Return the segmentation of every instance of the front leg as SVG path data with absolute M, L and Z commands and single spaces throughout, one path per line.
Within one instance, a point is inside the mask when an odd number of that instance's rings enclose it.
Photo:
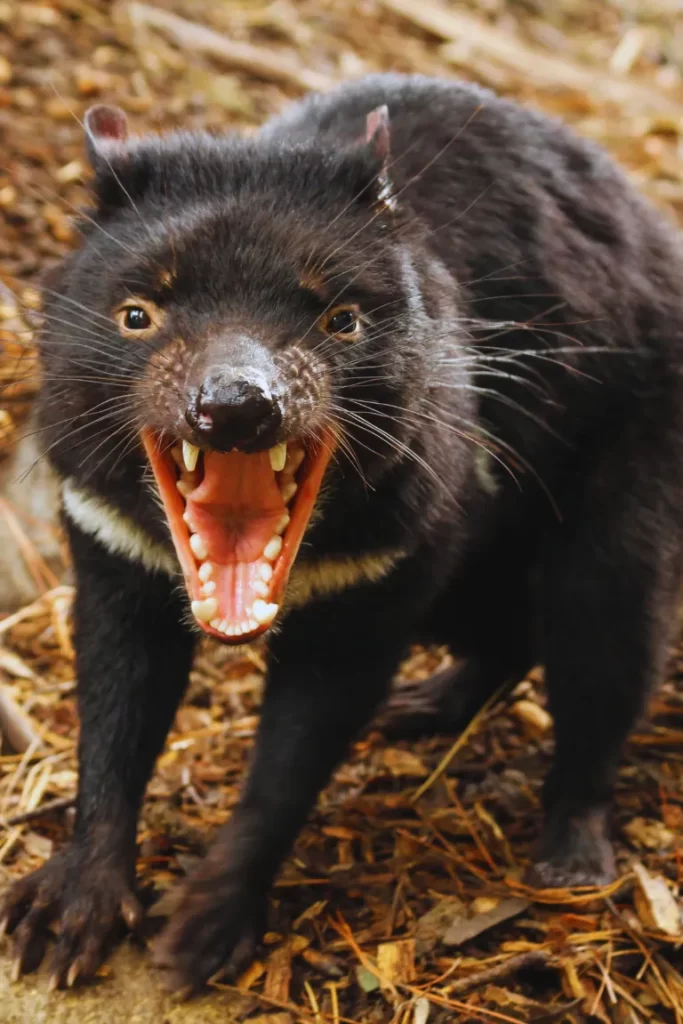
M 78 699 L 81 724 L 79 747 L 79 784 L 76 825 L 72 841 L 39 870 L 15 883 L 5 895 L 1 916 L 7 930 L 14 933 L 15 974 L 33 970 L 43 959 L 51 922 L 60 924 L 52 965 L 52 984 L 57 986 L 91 976 L 98 967 L 121 915 L 130 927 L 138 923 L 141 913 L 135 894 L 135 843 L 137 818 L 144 789 L 188 679 L 193 645 L 192 635 L 182 623 L 182 606 L 170 580 L 110 554 L 74 526 L 69 537 L 77 578 L 74 641 L 77 655 Z
M 406 623 L 394 619 L 393 629 L 386 628 L 391 609 L 382 606 L 382 588 L 377 585 L 377 593 L 361 595 L 354 603 L 348 597 L 292 613 L 285 623 L 283 633 L 272 640 L 268 680 L 252 764 L 240 803 L 217 839 L 200 871 L 189 881 L 182 902 L 162 936 L 157 961 L 171 970 L 171 984 L 197 989 L 224 965 L 234 974 L 248 964 L 264 929 L 269 891 L 276 872 L 337 764 L 341 761 L 355 735 L 369 722 L 385 695 L 406 643 Z

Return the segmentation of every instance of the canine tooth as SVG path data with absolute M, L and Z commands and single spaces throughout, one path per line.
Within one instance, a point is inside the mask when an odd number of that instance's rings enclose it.
M 208 598 L 204 600 L 195 600 L 191 602 L 191 608 L 192 612 L 197 619 L 202 622 L 209 623 L 215 616 L 218 609 L 218 601 L 214 598 Z
M 199 534 L 193 534 L 190 536 L 189 543 L 190 547 L 193 553 L 198 559 L 203 560 L 208 557 L 208 549 L 206 543 Z
M 194 489 L 194 485 L 188 481 L 183 479 L 178 479 L 176 482 L 176 487 L 183 497 L 187 497 Z
M 259 565 L 258 570 L 258 574 L 261 580 L 268 583 L 272 577 L 273 573 L 272 567 L 269 563 L 265 562 Z
M 288 513 L 284 513 L 276 525 L 274 531 L 275 535 L 282 535 L 285 531 L 290 521 L 290 517 Z
M 213 563 L 206 561 L 208 562 L 203 562 L 198 571 L 198 575 L 201 581 L 204 582 L 208 581 L 213 575 Z
M 269 456 L 271 467 L 274 472 L 279 472 L 283 470 L 287 457 L 287 445 L 285 441 L 276 445 L 269 449 Z
M 262 600 L 256 600 L 253 605 L 252 612 L 254 618 L 260 626 L 271 621 L 277 613 L 278 609 L 278 605 L 274 603 L 267 603 Z
M 285 467 L 286 469 L 292 473 L 296 471 L 302 463 L 305 457 L 305 453 L 303 449 L 299 447 L 289 449 Z
M 182 447 L 183 460 L 186 468 L 191 472 L 196 468 L 199 456 L 199 449 L 195 446 L 186 441 L 183 440 Z
M 283 545 L 282 538 L 276 535 L 272 537 L 270 541 L 266 545 L 263 552 L 264 557 L 269 561 L 275 561 L 281 550 Z
M 216 582 L 211 580 L 203 583 L 201 588 L 202 592 L 205 596 L 209 596 L 213 594 L 216 590 L 217 585 Z
M 256 594 L 260 597 L 264 598 L 268 596 L 268 587 L 266 583 L 262 580 L 258 578 L 253 585 L 253 589 Z
M 296 492 L 298 488 L 296 482 L 292 480 L 283 487 L 281 488 L 281 492 L 284 503 L 288 504 Z

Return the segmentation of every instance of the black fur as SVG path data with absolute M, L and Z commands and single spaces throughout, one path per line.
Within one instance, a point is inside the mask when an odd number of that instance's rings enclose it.
M 237 968 L 251 956 L 264 925 L 269 884 L 330 773 L 387 696 L 390 679 L 409 642 L 420 637 L 448 643 L 467 661 L 414 696 L 412 728 L 458 728 L 504 680 L 518 678 L 538 659 L 544 663 L 557 737 L 556 761 L 546 787 L 547 825 L 535 874 L 541 885 L 604 883 L 615 871 L 604 816 L 621 746 L 662 668 L 680 586 L 683 503 L 683 263 L 678 240 L 603 153 L 554 122 L 469 85 L 383 75 L 295 105 L 251 140 L 187 135 L 107 146 L 107 160 L 96 160 L 98 209 L 81 249 L 66 261 L 47 297 L 42 353 L 47 375 L 42 404 L 45 441 L 57 470 L 106 499 L 170 549 L 166 525 L 148 486 L 137 431 L 142 424 L 188 436 L 184 395 L 213 359 L 269 367 L 282 393 L 284 438 L 339 415 L 354 457 L 341 454 L 328 473 L 321 513 L 308 532 L 300 561 L 401 549 L 406 555 L 384 580 L 318 599 L 288 614 L 271 641 L 267 688 L 254 759 L 240 804 L 169 925 L 160 957 L 180 982 L 198 986 L 223 964 Z M 9 892 L 5 907 L 24 970 L 40 960 L 45 921 L 62 918 L 55 977 L 92 973 L 133 876 L 135 821 L 143 789 L 183 689 L 192 644 L 174 582 L 108 553 L 73 525 L 70 530 L 79 588 L 76 637 L 83 722 L 78 824 L 71 847 Z M 319 270 L 328 288 L 367 313 L 369 339 L 358 347 L 325 341 L 314 324 L 327 303 L 299 280 L 308 268 Z M 108 321 L 112 307 L 130 292 L 150 296 L 167 310 L 164 331 L 152 345 L 119 339 Z M 363 143 L 366 114 L 385 103 L 391 116 L 390 203 L 379 194 L 385 162 L 374 141 Z M 299 364 L 325 383 L 316 400 L 293 389 L 292 349 Z M 177 366 L 150 381 L 150 364 L 180 336 L 185 344 Z M 479 443 L 493 451 L 492 476 L 482 484 L 475 463 Z M 118 395 L 104 421 L 98 421 L 97 403 Z M 348 419 L 354 410 L 368 415 L 369 428 Z M 158 284 L 163 268 L 173 270 L 172 286 Z

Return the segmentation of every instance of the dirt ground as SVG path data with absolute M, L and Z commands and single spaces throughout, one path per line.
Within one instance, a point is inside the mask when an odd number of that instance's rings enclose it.
M 655 203 L 683 222 L 683 14 L 679 0 L 483 0 L 473 3 L 396 0 L 180 0 L 150 4 L 79 0 L 0 0 L 0 586 L 7 614 L 0 626 L 0 873 L 8 880 L 36 867 L 68 836 L 76 784 L 74 671 L 69 635 L 70 587 L 47 480 L 34 475 L 17 484 L 31 459 L 29 415 L 37 380 L 31 343 L 39 317 L 38 275 L 76 243 L 70 217 L 87 199 L 87 179 L 79 120 L 90 102 L 114 102 L 125 108 L 136 130 L 194 127 L 248 130 L 303 92 L 378 69 L 465 76 L 563 117 L 581 133 L 604 143 Z M 167 996 L 142 947 L 127 941 L 92 986 L 77 992 L 47 994 L 47 973 L 13 984 L 9 947 L 0 958 L 0 1024 L 204 1024 L 248 1020 L 265 1024 L 439 1024 L 446 1021 L 683 1024 L 683 971 L 681 905 L 683 818 L 683 655 L 673 651 L 668 677 L 628 747 L 616 793 L 615 830 L 622 880 L 607 892 L 572 894 L 528 891 L 520 882 L 540 826 L 540 784 L 553 746 L 539 670 L 475 721 L 464 737 L 389 746 L 377 731 L 359 743 L 324 795 L 279 879 L 263 954 L 234 989 L 216 984 L 206 996 L 186 1006 Z M 203 853 L 209 836 L 230 814 L 254 736 L 262 681 L 262 658 L 206 645 L 197 658 L 191 686 L 149 790 L 141 824 L 139 876 L 156 900 L 143 941 L 148 941 L 173 902 L 173 886 Z M 413 652 L 401 679 L 425 676 L 449 659 L 445 651 Z

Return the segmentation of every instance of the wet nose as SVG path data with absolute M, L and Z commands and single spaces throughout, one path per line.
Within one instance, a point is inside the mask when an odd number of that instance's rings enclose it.
M 186 418 L 200 442 L 222 451 L 228 451 L 234 448 L 248 449 L 267 447 L 274 441 L 274 436 L 282 420 L 282 414 L 278 403 L 262 385 L 244 378 L 228 380 L 211 378 L 204 381 L 188 406 Z

